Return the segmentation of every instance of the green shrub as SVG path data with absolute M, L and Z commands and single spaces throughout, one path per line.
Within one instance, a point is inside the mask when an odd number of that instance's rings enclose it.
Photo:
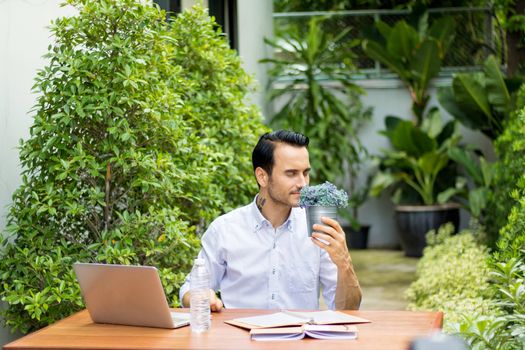
M 249 160 L 251 148 L 259 134 L 266 130 L 257 111 L 243 101 L 250 82 L 234 51 L 230 50 L 222 35 L 202 8 L 179 15 L 171 25 L 164 21 L 165 13 L 143 1 L 133 0 L 68 0 L 78 11 L 77 16 L 57 19 L 50 28 L 55 39 L 47 55 L 49 62 L 36 78 L 35 91 L 39 94 L 29 138 L 20 144 L 20 158 L 23 169 L 21 185 L 14 194 L 7 220 L 9 237 L 4 240 L 0 264 L 0 296 L 9 304 L 2 314 L 7 325 L 25 332 L 32 331 L 64 317 L 81 308 L 83 303 L 70 265 L 76 261 L 154 265 L 159 268 L 162 281 L 171 305 L 177 305 L 177 292 L 199 246 L 198 232 L 217 214 L 250 200 L 256 189 Z
M 525 204 L 525 176 L 521 176 L 517 184 L 517 188 L 512 192 L 511 196 L 517 203 L 511 210 L 507 223 L 500 232 L 500 236 L 490 264 L 491 270 L 492 287 L 494 291 L 492 302 L 496 304 L 499 310 L 496 314 L 485 317 L 465 316 L 458 326 L 457 330 L 468 342 L 474 349 L 525 349 Z
M 491 189 L 484 224 L 486 225 L 491 247 L 497 241 L 500 230 L 506 225 L 508 217 L 512 208 L 516 202 L 511 196 L 517 185 L 517 181 L 525 172 L 525 108 L 517 111 L 512 114 L 503 132 L 498 138 L 495 143 L 495 149 L 499 159 L 496 165 L 496 170 Z M 520 90 L 518 96 L 518 104 L 522 109 L 525 105 L 525 84 Z
M 480 315 L 476 313 L 465 313 L 456 327 L 457 332 L 468 342 L 472 349 L 511 350 L 520 350 L 525 348 L 525 288 L 524 279 L 525 265 L 523 261 L 512 257 L 509 261 L 494 262 L 491 267 L 492 287 L 496 293 L 490 301 L 498 307 L 497 311 L 489 315 Z
M 494 253 L 494 257 L 496 261 L 506 261 L 513 258 L 515 258 L 525 262 L 525 175 L 522 175 L 517 182 L 518 187 L 511 192 L 511 197 L 516 205 L 512 208 L 508 217 L 508 223 L 500 230 L 500 237 L 497 243 L 497 249 Z
M 491 314 L 496 306 L 486 298 L 490 293 L 488 278 L 488 270 L 487 261 L 489 256 L 487 249 L 477 243 L 472 233 L 468 231 L 464 231 L 457 235 L 450 236 L 454 229 L 450 223 L 441 227 L 438 232 L 430 231 L 427 236 L 428 246 L 424 249 L 424 254 L 418 264 L 417 271 L 417 279 L 406 292 L 406 296 L 409 302 L 409 309 L 416 310 L 436 310 L 443 311 L 445 315 L 444 329 L 451 332 L 454 328 L 454 324 L 460 320 L 462 313 L 469 313 L 474 310 L 481 314 Z

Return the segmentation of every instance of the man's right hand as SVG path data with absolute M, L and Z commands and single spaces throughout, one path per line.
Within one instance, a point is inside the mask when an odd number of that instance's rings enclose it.
M 221 299 L 217 297 L 216 293 L 211 289 L 210 290 L 210 310 L 212 311 L 219 312 L 222 310 L 223 306 L 222 300 Z

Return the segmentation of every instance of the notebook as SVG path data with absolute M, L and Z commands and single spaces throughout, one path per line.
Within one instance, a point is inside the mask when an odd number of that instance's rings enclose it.
M 358 335 L 358 331 L 356 327 L 351 325 L 324 325 L 306 324 L 299 327 L 258 328 L 250 330 L 250 336 L 252 340 L 261 341 L 299 340 L 305 338 L 306 336 L 318 339 L 327 339 L 350 340 L 357 339 Z
M 88 312 L 95 323 L 102 323 L 163 328 L 178 328 L 189 324 L 189 313 L 171 312 L 169 308 L 161 282 L 156 268 L 151 266 L 136 266 L 89 263 L 75 263 L 73 265 Z

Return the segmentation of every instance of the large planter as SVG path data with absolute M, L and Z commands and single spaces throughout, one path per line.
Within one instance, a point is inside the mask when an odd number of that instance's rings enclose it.
M 311 236 L 313 231 L 312 226 L 315 224 L 323 224 L 320 217 L 328 217 L 338 221 L 337 212 L 337 207 L 333 206 L 307 206 L 306 209 L 307 226 L 308 232 L 308 236 Z
M 423 250 L 426 245 L 426 235 L 430 230 L 439 228 L 443 224 L 450 222 L 454 225 L 456 233 L 458 228 L 460 218 L 459 211 L 460 205 L 453 203 L 448 204 L 427 206 L 421 205 L 402 205 L 396 206 L 395 211 L 396 222 L 399 230 L 401 244 L 405 252 L 405 256 L 416 257 L 421 257 L 423 254 Z
M 346 242 L 349 249 L 366 249 L 368 244 L 368 240 L 370 225 L 361 225 L 359 229 L 356 230 L 351 227 L 353 226 L 347 226 L 343 227 L 345 234 L 346 238 Z

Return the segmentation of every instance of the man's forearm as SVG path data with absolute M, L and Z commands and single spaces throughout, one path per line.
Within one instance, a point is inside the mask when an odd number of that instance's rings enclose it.
M 338 272 L 337 285 L 335 299 L 335 308 L 341 310 L 358 310 L 361 302 L 362 294 L 358 279 L 355 273 L 351 259 L 349 259 L 343 266 L 338 268 Z

